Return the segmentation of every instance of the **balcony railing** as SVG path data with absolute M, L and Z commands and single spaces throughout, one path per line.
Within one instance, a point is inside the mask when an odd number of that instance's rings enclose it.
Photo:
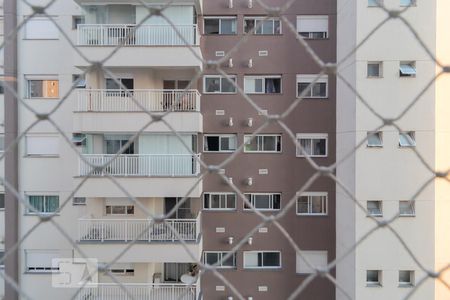
M 200 165 L 197 159 L 199 155 L 181 154 L 124 154 L 116 156 L 115 154 L 82 154 L 79 160 L 79 176 L 103 176 L 107 174 L 120 177 L 129 176 L 133 176 L 148 177 L 152 176 L 167 177 L 176 177 L 195 176 L 199 174 Z M 102 169 L 98 167 L 106 164 L 106 166 Z
M 121 242 L 135 241 L 146 242 L 175 242 L 181 239 L 185 241 L 197 241 L 200 234 L 200 215 L 195 219 L 167 219 L 163 222 L 156 223 L 152 220 L 148 219 L 79 219 L 79 233 L 78 240 L 81 242 Z M 178 238 L 173 229 L 178 233 Z
M 196 90 L 127 90 L 93 89 L 78 89 L 78 101 L 76 110 L 82 112 L 141 112 L 144 110 L 154 112 L 174 111 L 178 112 L 191 111 L 200 111 L 200 93 Z
M 137 300 L 196 300 L 197 292 L 196 284 L 191 286 L 183 284 L 151 283 L 135 284 L 125 283 L 121 285 L 110 283 L 112 284 L 100 283 L 99 284 L 82 287 L 78 296 L 78 300 L 116 300 L 129 299 L 131 298 Z
M 119 45 L 130 46 L 175 46 L 198 45 L 197 25 L 177 25 L 173 26 L 169 25 L 151 25 L 143 24 L 138 26 L 134 24 L 80 24 L 78 27 L 78 45 L 85 46 L 115 46 Z

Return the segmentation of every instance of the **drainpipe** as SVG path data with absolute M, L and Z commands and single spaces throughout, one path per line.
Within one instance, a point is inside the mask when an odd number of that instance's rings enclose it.
M 5 39 L 4 54 L 4 73 L 5 79 L 12 91 L 6 88 L 4 90 L 4 108 L 5 114 L 4 118 L 5 138 L 5 147 L 7 147 L 15 141 L 18 135 L 18 102 L 14 94 L 17 93 L 17 34 L 8 35 L 16 29 L 17 23 L 17 0 L 4 0 L 4 35 Z M 14 248 L 18 240 L 18 200 L 12 191 L 18 191 L 18 147 L 15 146 L 5 153 L 4 161 L 5 171 L 5 179 L 9 184 L 11 188 L 5 187 L 5 253 Z M 5 274 L 11 278 L 14 282 L 18 283 L 19 266 L 18 257 L 18 249 L 14 249 L 6 258 L 5 263 Z M 5 300 L 18 300 L 18 293 L 13 286 L 5 282 Z

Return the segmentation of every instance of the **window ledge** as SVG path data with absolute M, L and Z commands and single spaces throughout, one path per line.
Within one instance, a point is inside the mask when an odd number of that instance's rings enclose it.
M 381 283 L 366 283 L 366 287 L 376 288 L 380 288 L 382 287 Z
M 398 287 L 401 288 L 413 288 L 414 286 L 414 284 L 408 283 L 410 284 L 404 283 L 406 284 L 399 284 Z
M 296 213 L 297 216 L 304 217 L 326 217 L 329 215 L 327 214 L 302 214 Z
M 32 154 L 28 154 L 23 157 L 25 158 L 58 158 L 61 156 L 57 155 L 46 155 Z

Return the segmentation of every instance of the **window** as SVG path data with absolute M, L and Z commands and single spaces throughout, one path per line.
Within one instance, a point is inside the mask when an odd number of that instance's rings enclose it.
M 207 210 L 235 210 L 236 208 L 236 194 L 234 193 L 204 193 L 204 209 Z
M 301 254 L 297 252 L 296 259 L 296 273 L 301 274 L 310 274 L 315 272 L 315 269 L 326 269 L 328 262 L 328 255 L 327 251 L 302 251 Z M 305 262 L 308 261 L 309 265 Z
M 400 6 L 415 6 L 416 4 L 416 0 L 400 0 Z
M 399 286 L 402 287 L 410 287 L 414 286 L 414 271 L 406 270 L 400 270 L 399 273 Z
M 254 30 L 252 34 L 259 35 L 276 35 L 281 34 L 281 23 L 279 18 L 274 18 L 266 19 L 263 17 L 244 17 L 244 33 L 248 33 Z
M 25 144 L 26 151 L 26 155 L 33 156 L 57 156 L 59 153 L 59 136 L 34 136 L 28 135 L 30 136 L 26 136 L 26 146 Z
M 78 25 L 83 24 L 85 24 L 85 17 L 83 16 L 72 16 L 72 29 L 78 29 Z
M 400 64 L 399 73 L 400 77 L 415 77 L 416 75 L 416 66 L 415 62 L 400 62 Z
M 72 77 L 72 86 L 73 84 L 75 88 L 86 88 L 86 82 L 85 75 L 83 74 L 73 74 Z
M 25 250 L 25 264 L 26 272 L 35 273 L 50 273 L 59 271 L 59 267 L 57 264 L 53 264 L 54 259 L 60 258 L 60 252 L 56 250 Z
M 104 136 L 104 148 L 106 152 L 106 154 L 114 154 L 118 153 L 128 142 L 131 137 L 132 136 L 126 135 L 109 134 Z M 133 142 L 128 145 L 128 147 L 120 154 L 133 154 L 135 153 L 134 148 L 134 142 Z
M 221 35 L 233 35 L 237 33 L 236 30 L 237 17 L 205 17 L 204 20 L 204 34 Z
M 4 134 L 0 134 L 0 152 L 4 152 L 5 147 L 4 144 Z
M 382 132 L 371 132 L 367 133 L 367 146 L 370 147 L 382 147 L 383 145 L 382 136 Z
M 236 93 L 236 88 L 234 84 L 236 83 L 236 76 L 229 75 L 227 79 L 226 77 L 219 75 L 208 75 L 204 76 L 204 93 Z M 229 81 L 231 80 L 232 82 Z
M 133 90 L 134 88 L 134 80 L 131 76 L 127 78 L 106 78 L 106 89 L 109 90 Z M 115 96 L 115 93 L 111 95 Z
M 281 152 L 281 135 L 257 135 L 253 137 L 249 135 L 244 135 L 244 152 Z
M 27 88 L 27 98 L 40 98 L 55 99 L 59 97 L 59 80 L 44 80 L 36 79 L 38 80 L 31 79 L 26 80 Z
M 371 7 L 375 7 L 383 5 L 383 0 L 368 0 L 368 6 Z
M 273 76 L 244 76 L 244 89 L 245 93 L 250 94 L 277 94 L 281 93 L 281 75 L 277 75 Z
M 415 216 L 415 203 L 411 201 L 399 201 L 399 215 L 402 216 Z
M 257 269 L 270 268 L 281 268 L 281 252 L 277 251 L 243 251 L 244 261 L 244 268 L 253 268 Z
M 382 202 L 380 201 L 367 201 L 367 211 L 368 215 L 375 216 L 382 216 Z
M 72 205 L 76 206 L 79 205 L 86 205 L 86 198 L 84 197 L 74 197 L 72 201 Z
M 246 203 L 244 201 L 244 209 L 247 210 L 279 210 L 281 205 L 281 194 L 279 193 L 247 193 L 245 195 L 249 202 L 251 203 L 252 207 L 251 207 Z
M 0 269 L 3 269 L 4 267 L 4 263 L 5 263 L 3 259 L 4 259 L 5 252 L 4 250 L 0 250 L 0 262 L 1 260 L 0 265 Z
M 132 205 L 107 205 L 105 206 L 106 210 L 106 215 L 134 215 L 134 206 Z
M 367 270 L 366 273 L 366 285 L 370 287 L 377 286 L 381 286 L 381 271 L 379 270 Z
M 28 203 L 33 209 L 32 209 L 28 207 L 26 209 L 28 214 L 50 214 L 57 213 L 59 209 L 59 196 L 55 195 L 27 195 Z
M 297 215 L 327 215 L 327 200 L 328 196 L 327 193 L 319 192 L 308 192 L 304 193 L 297 197 L 297 205 L 296 209 Z
M 134 276 L 134 274 L 135 270 L 133 264 L 119 263 L 118 264 L 114 264 L 109 267 L 107 271 L 111 273 L 114 277 L 114 275 L 123 276 Z
M 327 144 L 328 138 L 327 134 L 297 134 L 297 139 L 301 147 L 301 148 L 297 146 L 297 157 L 303 157 L 307 155 L 311 157 L 327 157 Z
M 399 146 L 402 147 L 414 147 L 416 146 L 415 137 L 415 133 L 413 132 L 401 132 L 399 135 Z
M 297 85 L 297 97 L 310 98 L 328 98 L 328 76 L 324 75 L 319 77 L 319 79 L 317 75 L 297 75 L 296 79 Z
M 34 17 L 27 20 L 24 26 L 24 38 L 27 39 L 59 39 L 59 31 L 55 24 L 51 20 L 46 17 Z
M 6 194 L 2 193 L 0 195 L 0 210 L 4 210 L 5 208 L 5 195 Z
M 372 78 L 377 78 L 382 77 L 382 63 L 380 62 L 369 62 L 367 65 L 367 77 Z
M 297 16 L 297 32 L 303 37 L 307 39 L 328 39 L 328 16 L 317 15 L 315 16 L 308 16 Z
M 218 268 L 235 268 L 236 266 L 236 253 L 227 252 L 211 251 L 205 251 L 204 254 L 204 263 L 213 266 L 213 265 L 217 267 Z M 223 258 L 227 255 L 229 255 L 230 256 L 225 259 Z
M 204 151 L 209 152 L 231 152 L 236 150 L 237 144 L 237 136 L 235 135 L 205 135 L 204 138 Z

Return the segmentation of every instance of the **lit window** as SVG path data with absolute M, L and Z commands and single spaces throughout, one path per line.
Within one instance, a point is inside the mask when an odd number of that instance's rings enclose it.
M 369 62 L 367 65 L 367 77 L 372 78 L 382 77 L 382 63 L 380 62 Z
M 415 62 L 400 62 L 400 66 L 399 71 L 400 77 L 415 77 L 416 75 L 416 66 Z
M 382 216 L 382 202 L 380 201 L 367 201 L 367 211 L 368 215 L 375 216 Z
M 367 133 L 367 146 L 370 147 L 382 147 L 383 145 L 382 136 L 382 132 L 371 132 Z
M 205 17 L 204 20 L 204 34 L 219 35 L 232 35 L 237 33 L 236 30 L 237 17 Z
M 236 253 L 228 252 L 229 251 L 224 252 L 214 251 L 206 251 L 205 250 L 203 260 L 204 258 L 204 264 L 208 264 L 208 265 L 217 267 L 218 268 L 232 268 L 236 267 Z
M 236 208 L 236 194 L 234 193 L 204 193 L 204 209 L 207 210 L 235 210 Z
M 302 157 L 306 156 L 315 157 L 327 157 L 327 152 L 328 136 L 325 134 L 297 134 L 297 139 L 301 147 L 301 148 L 297 146 L 297 157 Z
M 402 287 L 410 287 L 414 286 L 414 271 L 406 270 L 400 270 L 399 273 L 399 286 Z
M 244 135 L 244 142 L 245 146 L 244 148 L 244 152 L 281 152 L 281 135 L 257 135 L 253 137 L 249 135 Z
M 230 75 L 228 75 L 228 78 L 220 75 L 208 75 L 204 76 L 204 93 L 236 93 L 236 89 L 235 85 L 236 81 L 236 76 Z
M 59 97 L 59 81 L 57 80 L 27 80 L 27 97 L 30 98 L 50 98 L 54 99 Z
M 307 192 L 309 193 L 304 193 L 297 198 L 297 206 L 296 210 L 298 215 L 327 215 L 327 197 L 328 199 L 327 193 L 317 192 Z
M 246 197 L 251 204 L 253 206 L 249 206 L 245 201 L 244 204 L 244 210 L 279 210 L 281 205 L 281 194 L 277 193 L 249 193 L 244 195 L 246 196 Z
M 368 287 L 372 287 L 381 286 L 381 271 L 379 270 L 367 270 L 366 275 L 366 283 Z
M 411 201 L 399 201 L 399 215 L 402 216 L 415 216 L 415 203 Z
M 416 146 L 415 137 L 415 133 L 413 132 L 401 132 L 399 135 L 399 146 L 402 147 L 412 147 Z

